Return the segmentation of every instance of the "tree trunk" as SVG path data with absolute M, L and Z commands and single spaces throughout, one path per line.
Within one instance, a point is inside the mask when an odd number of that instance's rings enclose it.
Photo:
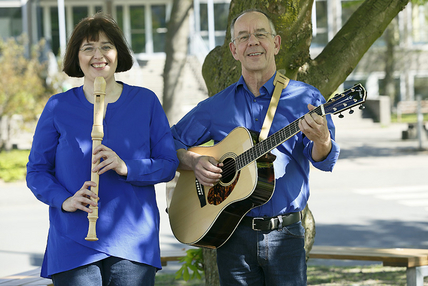
M 11 130 L 11 117 L 6 115 L 2 115 L 1 117 L 0 115 L 0 151 L 10 151 L 12 150 L 11 135 L 10 136 Z
M 396 20 L 394 19 L 388 27 L 385 32 L 385 36 L 386 46 L 387 47 L 385 55 L 385 77 L 384 81 L 385 87 L 385 95 L 389 96 L 390 98 L 391 107 L 395 105 L 396 99 L 396 94 L 394 74 L 395 66 L 395 46 L 397 45 L 397 41 L 395 36 L 396 30 Z
M 189 12 L 193 6 L 193 1 L 189 0 L 174 0 L 170 18 L 167 28 L 168 28 L 165 46 L 166 59 L 164 69 L 163 107 L 166 114 L 171 125 L 178 121 L 181 115 L 180 98 L 182 87 L 182 72 L 186 63 L 188 50 L 189 24 Z
M 208 249 L 204 248 L 203 251 L 204 266 L 205 276 L 205 285 L 214 286 L 220 285 L 217 265 L 216 250 Z

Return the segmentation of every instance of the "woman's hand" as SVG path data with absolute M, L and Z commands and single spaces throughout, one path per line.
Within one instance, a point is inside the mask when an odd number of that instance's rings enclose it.
M 97 202 L 95 200 L 99 200 L 98 196 L 89 189 L 89 187 L 96 187 L 96 183 L 91 181 L 86 181 L 80 190 L 76 192 L 73 196 L 68 198 L 64 201 L 62 205 L 62 209 L 67 212 L 74 212 L 80 210 L 90 213 L 93 211 L 87 206 L 91 205 L 95 207 L 97 206 Z M 89 198 L 95 199 L 93 201 Z
M 127 166 L 123 160 L 111 149 L 103 145 L 98 145 L 94 150 L 93 155 L 93 163 L 95 163 L 102 158 L 103 160 L 97 165 L 92 169 L 92 172 L 96 172 L 100 175 L 110 170 L 114 170 L 118 174 L 123 176 L 127 176 L 128 172 Z

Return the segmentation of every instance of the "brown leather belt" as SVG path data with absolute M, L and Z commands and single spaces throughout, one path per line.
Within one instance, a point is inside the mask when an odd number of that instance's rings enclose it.
M 297 212 L 295 213 L 290 213 L 285 215 L 281 215 L 276 217 L 265 217 L 255 218 L 246 216 L 242 219 L 241 224 L 242 225 L 248 226 L 257 231 L 268 231 L 278 229 L 296 223 L 300 221 L 302 217 L 301 212 Z

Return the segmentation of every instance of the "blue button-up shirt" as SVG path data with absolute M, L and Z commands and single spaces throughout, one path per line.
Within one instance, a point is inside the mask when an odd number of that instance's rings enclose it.
M 172 129 L 176 149 L 193 147 L 211 140 L 217 143 L 226 137 L 235 127 L 242 126 L 253 131 L 260 132 L 274 89 L 274 76 L 260 88 L 260 95 L 256 98 L 249 90 L 242 76 L 238 81 L 217 94 L 201 102 L 178 122 Z M 313 143 L 300 132 L 270 152 L 277 156 L 274 162 L 275 176 L 275 189 L 272 198 L 265 204 L 251 210 L 248 215 L 254 217 L 271 216 L 301 211 L 305 208 L 309 197 L 309 176 L 310 162 L 316 168 L 325 171 L 331 171 L 339 156 L 339 146 L 334 140 L 334 133 L 335 129 L 331 117 L 327 115 L 327 120 L 332 140 L 332 149 L 326 159 L 320 162 L 315 162 L 311 155 Z M 318 106 L 325 103 L 325 99 L 317 89 L 302 82 L 290 80 L 289 84 L 282 92 L 275 116 L 270 129 L 269 136 L 279 130 L 308 113 L 307 104 Z
M 127 176 L 120 176 L 112 169 L 99 176 L 99 211 L 96 229 L 99 241 L 88 241 L 84 239 L 88 230 L 88 222 L 87 213 L 82 211 L 70 212 L 62 211 L 62 203 L 82 187 L 83 183 L 91 179 L 92 142 L 91 133 L 93 122 L 93 106 L 85 97 L 82 85 L 51 97 L 47 103 L 37 125 L 27 167 L 27 185 L 38 199 L 49 205 L 49 213 L 50 225 L 48 239 L 41 275 L 48 278 L 53 274 L 76 268 L 112 256 L 119 257 L 161 268 L 159 233 L 160 218 L 156 200 L 154 184 L 169 181 L 174 177 L 178 162 L 167 118 L 156 95 L 148 89 L 128 85 L 124 83 L 121 96 L 116 102 L 107 104 L 105 117 L 103 121 L 104 133 L 102 144 L 112 149 L 126 163 L 128 170 Z

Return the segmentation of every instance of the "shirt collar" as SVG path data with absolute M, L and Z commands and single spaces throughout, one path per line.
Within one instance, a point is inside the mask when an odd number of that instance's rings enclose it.
M 276 75 L 276 71 L 275 74 L 259 89 L 260 93 L 260 97 L 268 96 L 271 97 L 273 93 L 275 87 L 273 83 Z M 242 86 L 245 90 L 251 94 L 252 94 L 249 90 L 242 75 L 241 76 L 236 85 L 236 89 L 237 88 L 240 86 Z

